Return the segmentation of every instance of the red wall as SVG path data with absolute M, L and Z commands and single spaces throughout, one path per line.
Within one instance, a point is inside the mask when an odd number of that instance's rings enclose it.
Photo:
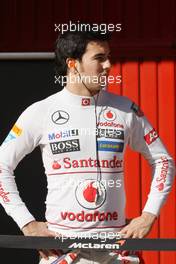
M 68 23 L 69 20 L 74 21 L 83 20 L 87 22 L 102 23 L 122 23 L 122 32 L 113 34 L 112 40 L 113 64 L 112 73 L 122 75 L 122 85 L 112 85 L 108 88 L 116 93 L 128 96 L 140 105 L 142 109 L 153 125 L 159 132 L 159 134 L 175 159 L 175 145 L 176 119 L 175 112 L 176 99 L 175 94 L 176 66 L 175 62 L 176 48 L 176 0 L 170 0 L 165 1 L 159 0 L 111 0 L 107 1 L 101 0 L 91 0 L 87 1 L 79 0 L 66 0 L 62 1 L 56 0 L 49 1 L 39 0 L 8 0 L 4 1 L 0 1 L 0 52 L 19 51 L 54 51 L 54 42 L 58 33 L 54 31 L 54 24 L 64 23 Z M 130 217 L 138 216 L 146 200 L 150 182 L 150 170 L 145 160 L 139 155 L 128 150 L 126 158 L 127 215 Z M 176 236 L 176 207 L 175 198 L 176 190 L 174 186 L 167 203 L 162 210 L 161 215 L 151 233 L 151 237 L 163 237 L 168 238 Z M 159 264 L 176 263 L 176 252 L 144 252 L 146 263 Z
M 139 61 L 126 61 L 120 62 L 114 65 L 112 71 L 112 75 L 122 75 L 122 85 L 117 84 L 109 86 L 109 90 L 114 93 L 124 95 L 129 97 L 139 104 L 147 117 L 155 128 L 158 130 L 161 138 L 174 158 L 176 157 L 176 142 L 175 138 L 176 132 L 176 116 L 175 107 L 176 103 L 175 92 L 176 82 L 175 84 L 176 68 L 176 63 L 174 60 L 148 61 Z M 147 163 L 142 156 L 128 149 L 126 156 L 126 181 L 127 203 L 127 217 L 135 217 L 139 215 L 145 203 L 149 190 L 151 177 L 150 169 Z M 164 238 L 174 238 L 176 234 L 176 205 L 175 201 L 176 193 L 176 186 L 174 185 L 173 189 L 168 198 L 166 205 L 162 208 L 160 216 L 155 225 L 150 236 L 150 237 L 155 238 L 159 237 Z M 157 252 L 144 252 L 146 263 L 152 263 L 164 264 L 168 261 L 173 264 L 176 263 L 176 252 L 161 252 L 160 254 Z

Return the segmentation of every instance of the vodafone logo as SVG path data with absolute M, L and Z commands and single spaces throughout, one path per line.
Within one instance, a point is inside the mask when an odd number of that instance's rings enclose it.
M 102 206 L 106 199 L 106 190 L 104 186 L 101 182 L 91 179 L 88 179 L 83 182 L 79 183 L 80 184 L 76 187 L 75 194 L 77 202 L 84 208 L 89 209 L 96 209 Z
M 98 197 L 98 189 L 95 183 L 96 182 L 91 182 L 90 185 L 86 186 L 86 187 L 83 192 L 83 196 L 86 201 L 90 203 L 95 203 L 97 201 Z
M 116 118 L 116 113 L 114 111 L 110 110 L 105 110 L 103 114 L 104 118 L 108 121 L 114 121 Z
M 106 212 L 95 211 L 91 213 L 90 212 L 86 213 L 88 212 L 82 210 L 82 211 L 77 213 L 73 212 L 65 211 L 60 213 L 61 219 L 64 220 L 71 221 L 71 222 L 75 221 L 82 222 L 100 222 L 109 221 L 118 220 L 118 212 L 115 211 L 113 212 L 108 211 Z
M 90 105 L 90 98 L 82 98 L 82 106 L 86 106 Z

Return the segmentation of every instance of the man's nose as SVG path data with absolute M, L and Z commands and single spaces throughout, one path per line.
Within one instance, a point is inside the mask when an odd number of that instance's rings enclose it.
M 111 63 L 109 59 L 108 59 L 104 62 L 103 67 L 105 69 L 110 69 L 111 67 Z

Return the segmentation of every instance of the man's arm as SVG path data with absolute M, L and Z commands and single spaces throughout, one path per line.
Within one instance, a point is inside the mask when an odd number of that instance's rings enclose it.
M 17 166 L 22 159 L 36 147 L 39 141 L 39 130 L 38 132 L 34 116 L 35 111 L 35 107 L 30 107 L 25 110 L 14 125 L 1 146 L 0 147 L 0 182 L 1 188 L 4 194 L 4 198 L 0 197 L 0 202 L 3 207 L 8 215 L 12 217 L 15 222 L 16 222 L 20 229 L 25 225 L 35 219 L 28 210 L 26 206 L 22 200 L 19 194 L 15 180 L 14 172 Z
M 1 204 L 4 208 L 7 214 L 12 217 L 22 231 L 24 235 L 29 236 L 55 236 L 55 233 L 48 230 L 47 228 L 47 224 L 43 222 L 37 222 L 34 217 L 29 211 L 25 204 L 22 200 L 19 194 L 15 180 L 14 171 L 20 161 L 37 146 L 39 145 L 43 123 L 42 122 L 42 116 L 38 119 L 38 109 L 36 109 L 36 105 L 34 104 L 23 112 L 13 127 L 3 143 L 0 148 L 0 188 L 1 192 L 0 201 Z M 41 256 L 47 259 L 49 255 L 58 255 L 58 252 L 53 251 L 41 250 L 39 252 Z
M 56 233 L 52 231 L 48 230 L 46 222 L 39 222 L 34 220 L 25 225 L 22 229 L 23 234 L 26 236 L 37 236 L 52 237 L 56 237 Z M 49 256 L 59 256 L 63 254 L 62 250 L 50 250 L 42 249 L 38 251 L 41 257 L 47 260 L 49 259 Z
M 124 234 L 124 238 L 142 238 L 148 235 L 151 230 L 152 227 L 155 221 L 156 217 L 157 216 L 153 214 L 148 212 L 143 212 L 139 217 L 132 219 L 128 225 L 123 228 L 120 232 L 123 234 Z
M 132 118 L 130 119 L 129 126 L 130 127 L 129 144 L 132 149 L 141 153 L 149 163 L 152 169 L 152 179 L 150 191 L 148 198 L 142 212 L 141 216 L 133 219 L 126 227 L 121 230 L 121 233 L 125 233 L 125 237 L 142 238 L 146 236 L 150 231 L 156 219 L 159 214 L 160 210 L 164 203 L 171 189 L 174 178 L 175 169 L 173 160 L 167 151 L 165 147 L 158 136 L 157 132 L 155 131 L 147 120 L 135 105 L 135 112 L 131 107 L 132 113 Z

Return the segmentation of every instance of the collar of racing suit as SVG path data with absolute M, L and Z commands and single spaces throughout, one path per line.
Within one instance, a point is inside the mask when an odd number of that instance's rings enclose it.
M 92 106 L 96 105 L 96 102 L 98 98 L 100 93 L 99 93 L 94 96 L 84 96 L 75 94 L 71 92 L 65 87 L 64 87 L 62 91 L 58 94 L 61 95 L 66 98 L 66 103 L 70 105 L 88 107 L 92 105 Z

